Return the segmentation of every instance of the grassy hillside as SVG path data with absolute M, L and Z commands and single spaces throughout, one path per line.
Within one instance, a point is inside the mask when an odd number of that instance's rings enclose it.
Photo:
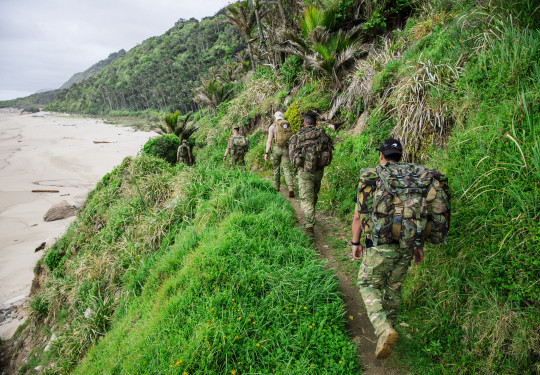
M 31 300 L 32 316 L 26 332 L 37 341 L 53 332 L 58 336 L 47 353 L 38 345 L 30 362 L 22 368 L 23 373 L 39 364 L 55 363 L 49 372 L 102 373 L 171 373 L 208 374 L 264 372 L 349 374 L 359 367 L 355 349 L 345 333 L 343 307 L 337 292 L 337 279 L 318 261 L 307 240 L 296 227 L 294 214 L 283 198 L 275 193 L 270 185 L 251 174 L 205 165 L 194 168 L 171 167 L 162 160 L 146 156 L 127 159 L 99 183 L 75 222 L 44 258 L 44 264 L 52 271 L 40 292 Z

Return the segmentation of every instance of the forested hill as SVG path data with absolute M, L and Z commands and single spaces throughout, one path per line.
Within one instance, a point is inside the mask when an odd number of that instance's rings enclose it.
M 201 77 L 206 74 L 211 67 L 225 68 L 239 52 L 245 49 L 245 42 L 238 31 L 223 23 L 226 16 L 222 15 L 206 18 L 201 21 L 194 19 L 179 21 L 163 35 L 147 39 L 116 60 L 97 75 L 59 93 L 55 101 L 47 107 L 52 110 L 96 114 L 113 113 L 123 111 L 144 111 L 150 109 L 165 111 L 179 109 L 184 112 L 194 110 L 193 89 L 201 84 Z
M 105 59 L 100 61 L 89 68 L 83 72 L 76 73 L 67 81 L 60 87 L 60 90 L 69 88 L 75 84 L 81 83 L 83 81 L 97 74 L 104 68 L 113 62 L 113 61 L 122 56 L 126 53 L 124 49 L 122 49 L 119 51 L 111 54 Z

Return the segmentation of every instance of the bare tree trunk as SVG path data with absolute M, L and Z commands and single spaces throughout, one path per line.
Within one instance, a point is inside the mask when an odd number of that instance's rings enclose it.
M 255 72 L 256 71 L 254 59 L 253 54 L 251 43 L 250 44 L 248 40 L 248 48 L 251 62 L 252 66 L 252 70 Z M 247 41 L 247 38 L 246 39 Z
M 263 33 L 259 14 L 259 5 L 257 0 L 253 0 L 255 16 L 259 35 L 260 44 L 264 52 L 265 51 L 266 53 L 267 49 L 266 44 Z
M 282 4 L 282 0 L 278 0 L 275 2 L 277 2 L 279 10 L 282 20 L 284 26 L 286 26 L 287 22 L 283 6 Z

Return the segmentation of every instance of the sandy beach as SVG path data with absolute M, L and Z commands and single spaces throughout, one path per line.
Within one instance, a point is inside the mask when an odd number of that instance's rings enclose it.
M 75 217 L 45 223 L 43 216 L 51 206 L 64 200 L 75 205 L 83 203 L 87 194 L 104 175 L 109 172 L 127 156 L 134 156 L 149 138 L 154 137 L 157 133 L 137 131 L 131 128 L 105 124 L 100 120 L 48 113 L 24 114 L 14 110 L 0 109 L 0 306 L 25 297 L 29 294 L 35 264 L 44 251 L 33 252 L 43 242 L 52 245 L 57 237 L 61 236 Z M 32 190 L 58 190 L 58 193 L 33 193 Z

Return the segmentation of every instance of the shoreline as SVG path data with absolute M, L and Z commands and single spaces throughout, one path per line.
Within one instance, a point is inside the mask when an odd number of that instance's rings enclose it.
M 62 235 L 75 217 L 49 222 L 43 221 L 43 216 L 51 206 L 65 200 L 70 204 L 78 206 L 84 202 L 87 195 L 102 177 L 129 156 L 135 156 L 147 140 L 158 134 L 154 132 L 140 131 L 131 128 L 107 124 L 98 119 L 44 112 L 29 114 L 12 109 L 0 109 L 0 198 L 0 309 L 5 308 L 6 302 L 13 300 L 19 301 L 28 296 L 33 278 L 33 270 L 37 262 L 43 255 L 43 251 L 34 251 L 44 241 L 48 248 Z M 32 192 L 32 190 L 58 190 L 58 193 L 42 192 Z

